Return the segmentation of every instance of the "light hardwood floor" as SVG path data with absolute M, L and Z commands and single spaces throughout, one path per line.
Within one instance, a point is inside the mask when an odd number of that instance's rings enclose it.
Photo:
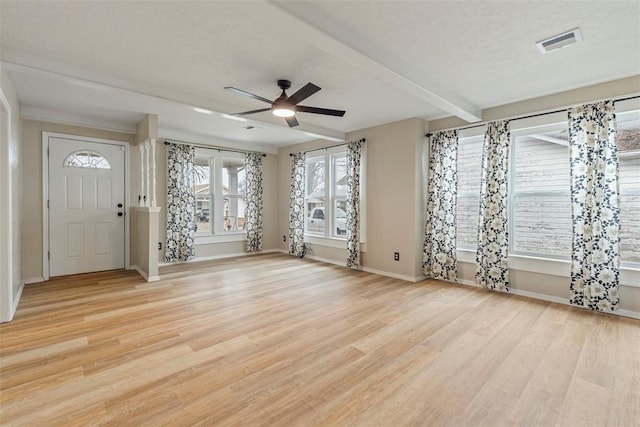
M 26 287 L 14 321 L 0 326 L 1 422 L 5 425 L 51 426 L 56 425 L 271 425 L 294 426 L 323 425 L 386 426 L 422 425 L 473 426 L 632 426 L 640 424 L 640 321 L 589 312 L 575 308 L 436 281 L 412 283 L 287 256 L 273 254 L 211 262 L 185 264 L 161 269 L 161 282 L 145 283 L 134 272 L 112 272 L 68 277 Z

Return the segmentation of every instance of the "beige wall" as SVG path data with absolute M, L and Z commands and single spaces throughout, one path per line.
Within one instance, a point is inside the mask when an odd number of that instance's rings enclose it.
M 277 178 L 278 168 L 278 156 L 269 154 L 263 158 L 263 226 L 264 230 L 263 243 L 263 250 L 272 250 L 278 247 L 276 226 L 278 214 L 278 182 Z M 202 258 L 222 257 L 246 253 L 246 242 L 237 242 L 227 242 L 203 244 L 196 244 L 195 251 L 196 260 Z M 158 206 L 166 207 L 166 175 L 167 171 L 165 139 L 159 139 L 157 144 L 156 153 L 157 196 Z M 166 209 L 161 209 L 159 223 L 159 238 L 163 248 L 158 254 L 159 263 L 164 263 L 166 238 Z M 139 191 L 136 190 L 135 201 Z M 139 163 L 139 155 L 137 158 Z
M 365 204 L 367 226 L 362 236 L 366 243 L 366 251 L 363 255 L 363 267 L 368 270 L 377 271 L 411 280 L 421 276 L 421 259 L 423 211 L 422 159 L 425 151 L 425 121 L 418 119 L 409 119 L 349 133 L 346 139 L 351 140 L 366 138 L 365 194 L 362 198 Z M 331 145 L 328 141 L 317 141 L 285 147 L 279 150 L 279 170 L 278 175 L 279 199 L 278 242 L 280 250 L 288 250 L 288 242 L 282 242 L 282 236 L 288 236 L 290 175 L 291 169 L 290 153 Z M 345 250 L 307 243 L 310 256 L 344 263 L 346 255 Z M 394 261 L 393 252 L 400 252 L 400 261 Z
M 421 278 L 424 198 L 426 142 L 423 136 L 427 129 L 436 130 L 464 124 L 451 117 L 426 123 L 419 119 L 410 119 L 349 133 L 347 140 L 367 138 L 365 189 L 364 202 L 366 206 L 367 226 L 363 233 L 366 243 L 366 251 L 363 255 L 364 269 L 411 280 Z M 41 277 L 42 215 L 41 161 L 42 131 L 53 132 L 133 142 L 136 135 L 25 119 L 22 124 L 24 169 L 21 194 L 28 195 L 21 204 L 21 235 L 22 277 L 28 280 Z M 331 145 L 328 141 L 317 140 L 280 149 L 278 155 L 266 155 L 264 162 L 264 249 L 288 250 L 288 242 L 282 242 L 282 236 L 288 236 L 289 195 L 291 162 L 289 153 Z M 544 111 L 582 102 L 640 92 L 640 76 L 493 108 L 483 111 L 483 119 L 490 120 Z M 512 270 L 513 288 L 551 298 L 566 298 L 568 284 L 567 278 L 522 271 Z M 244 242 L 230 242 L 196 246 L 196 256 L 200 258 L 228 256 L 245 252 Z M 163 138 L 159 139 L 156 152 L 158 206 L 164 207 L 166 202 L 166 152 Z M 345 258 L 345 250 L 310 244 L 310 255 L 342 264 Z M 136 205 L 139 191 L 139 151 L 132 144 L 131 157 L 131 207 Z M 622 287 L 622 308 L 640 313 L 640 287 Z M 460 278 L 473 281 L 474 264 L 470 263 L 458 263 Z M 159 239 L 165 247 L 166 211 L 161 209 L 159 224 Z M 393 254 L 400 251 L 400 262 L 393 261 Z M 163 261 L 165 253 L 158 250 L 159 261 Z M 6 79 L 4 71 L 1 85 L 5 89 Z
M 158 272 L 157 245 L 155 241 L 159 238 L 157 235 L 159 227 L 159 208 L 135 207 L 130 210 L 131 236 L 131 268 L 135 268 L 143 278 L 149 281 L 155 281 L 159 279 Z
M 129 206 L 133 207 L 138 206 L 138 196 L 140 192 L 140 156 L 138 145 L 135 145 L 136 135 L 132 134 L 63 124 L 25 119 L 22 124 L 24 160 L 26 165 L 22 185 L 23 192 L 30 196 L 24 198 L 21 211 L 18 216 L 22 218 L 21 237 L 18 241 L 22 241 L 22 277 L 28 282 L 42 280 L 42 132 L 50 132 L 106 139 L 126 142 L 130 144 L 129 180 L 130 200 Z M 264 250 L 277 248 L 277 229 L 274 225 L 277 221 L 277 155 L 267 155 L 264 160 L 264 239 L 263 244 Z M 164 208 L 166 204 L 166 147 L 163 139 L 159 139 L 156 146 L 157 205 Z M 205 257 L 233 255 L 245 252 L 245 242 L 231 242 L 196 246 L 196 257 Z M 166 210 L 161 208 L 158 227 L 158 241 L 162 243 L 163 249 L 158 251 L 158 261 L 163 262 L 166 237 Z M 131 254 L 136 251 L 136 242 L 131 239 Z
M 264 229 L 263 246 L 264 250 L 272 250 L 278 248 L 278 241 L 282 240 L 277 228 L 279 210 L 278 199 L 278 195 L 280 190 L 278 186 L 278 155 L 268 154 L 263 161 L 263 211 Z
M 25 119 L 22 126 L 23 140 L 24 169 L 22 191 L 26 196 L 23 200 L 21 213 L 22 219 L 21 236 L 22 246 L 21 250 L 22 260 L 23 277 L 27 282 L 41 280 L 43 276 L 42 267 L 42 171 L 42 131 L 106 139 L 126 142 L 130 144 L 134 142 L 135 135 L 131 134 L 91 128 Z M 131 189 L 131 197 L 137 194 L 137 190 Z M 133 176 L 135 172 L 131 171 Z
M 367 217 L 366 244 L 366 253 L 363 258 L 363 264 L 365 268 L 412 278 L 421 276 L 421 256 L 423 221 L 423 194 L 421 162 L 426 146 L 426 123 L 419 119 L 409 119 L 346 134 L 349 141 L 366 138 L 367 142 L 366 163 L 366 213 Z M 393 252 L 400 252 L 400 261 L 394 261 Z
M 491 108 L 483 110 L 482 116 L 485 121 L 509 118 L 566 108 L 575 104 L 592 102 L 597 100 L 630 96 L 640 94 L 640 75 L 628 78 L 617 80 L 519 102 Z M 556 275 L 510 268 L 511 291 L 550 300 L 567 302 L 569 297 L 569 275 Z M 640 316 L 640 283 L 627 283 L 623 282 L 620 287 L 620 301 L 619 309 L 636 316 Z M 455 117 L 446 118 L 429 122 L 430 132 L 455 127 L 464 126 L 468 124 Z M 458 261 L 457 270 L 459 280 L 474 283 L 475 263 Z
M 22 220 L 21 215 L 21 205 L 23 197 L 22 186 L 23 155 L 21 141 L 22 137 L 20 113 L 20 108 L 13 83 L 9 75 L 5 70 L 0 70 L 0 90 L 9 105 L 2 108 L 3 112 L 2 126 L 0 140 L 0 178 L 6 187 L 2 189 L 4 209 L 3 208 L 0 228 L 3 248 L 0 252 L 2 258 L 0 266 L 3 270 L 0 274 L 0 321 L 10 321 L 16 309 L 23 284 L 21 266 L 21 248 L 20 229 Z

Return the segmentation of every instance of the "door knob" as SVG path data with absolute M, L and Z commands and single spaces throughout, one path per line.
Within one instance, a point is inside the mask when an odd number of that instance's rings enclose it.
M 122 208 L 123 206 L 123 204 L 122 203 L 118 203 L 117 206 L 118 208 Z
M 118 212 L 117 214 L 119 217 L 123 216 L 123 213 L 122 212 Z

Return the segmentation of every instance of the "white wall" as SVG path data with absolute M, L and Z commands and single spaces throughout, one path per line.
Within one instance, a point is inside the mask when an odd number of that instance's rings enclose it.
M 0 116 L 2 114 L 0 134 L 0 195 L 1 199 L 0 220 L 0 322 L 10 321 L 13 317 L 19 301 L 23 286 L 21 264 L 21 246 L 20 231 L 21 217 L 20 213 L 22 197 L 22 154 L 20 109 L 14 86 L 8 73 L 4 70 L 0 70 Z

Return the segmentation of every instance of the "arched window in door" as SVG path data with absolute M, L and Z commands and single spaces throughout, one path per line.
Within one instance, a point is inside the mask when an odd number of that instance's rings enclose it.
M 90 168 L 99 169 L 111 169 L 111 166 L 107 160 L 107 159 L 97 152 L 85 150 L 81 150 L 72 153 L 67 156 L 64 161 L 63 166 L 66 167 Z

